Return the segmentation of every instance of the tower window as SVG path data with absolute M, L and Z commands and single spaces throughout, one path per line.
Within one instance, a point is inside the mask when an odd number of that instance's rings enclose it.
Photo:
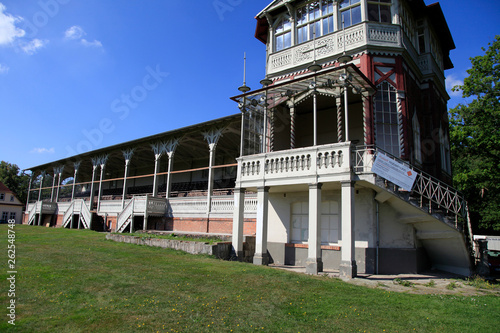
M 362 18 L 361 11 L 361 7 L 360 0 L 342 0 L 340 3 L 340 11 L 343 24 L 344 22 L 344 27 L 348 27 L 356 24 L 361 22 Z
M 391 23 L 392 19 L 391 18 L 391 0 L 368 0 L 368 20 L 377 22 L 386 23 Z
M 278 23 L 275 28 L 275 50 L 278 51 L 291 47 L 291 26 L 292 26 L 289 18 L 283 18 L 278 21 Z
M 315 32 L 317 37 L 330 33 L 334 31 L 334 16 L 333 18 L 334 6 L 334 0 L 323 0 L 319 1 L 315 1 L 308 4 L 297 9 L 297 43 L 303 43 L 309 40 L 313 39 Z
M 400 157 L 399 127 L 397 103 L 397 96 L 396 89 L 387 82 L 383 82 L 378 86 L 378 90 L 375 99 L 376 134 L 376 143 L 378 147 L 397 157 Z

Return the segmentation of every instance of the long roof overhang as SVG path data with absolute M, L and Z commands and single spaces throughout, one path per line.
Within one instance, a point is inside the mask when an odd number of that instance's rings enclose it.
M 98 156 L 107 155 L 111 157 L 106 163 L 106 169 L 109 170 L 116 168 L 121 171 L 124 166 L 123 150 L 135 148 L 133 157 L 131 161 L 131 166 L 139 167 L 144 164 L 154 165 L 154 154 L 150 145 L 159 142 L 164 142 L 171 139 L 179 139 L 180 143 L 176 153 L 176 161 L 183 160 L 196 159 L 209 154 L 208 144 L 201 133 L 209 130 L 213 128 L 225 128 L 223 134 L 225 147 L 220 148 L 221 151 L 239 151 L 239 138 L 241 113 L 236 114 L 201 123 L 137 139 L 91 151 L 55 161 L 25 169 L 24 171 L 31 171 L 34 176 L 39 175 L 43 170 L 50 174 L 55 167 L 64 166 L 63 179 L 73 176 L 75 162 L 82 162 L 78 172 L 79 178 L 87 178 L 91 175 L 92 169 L 92 164 L 91 159 Z M 181 154 L 177 153 L 183 147 Z

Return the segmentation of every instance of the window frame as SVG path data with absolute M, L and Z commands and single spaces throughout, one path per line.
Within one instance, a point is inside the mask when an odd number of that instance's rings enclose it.
M 316 28 L 316 38 L 332 33 L 336 31 L 335 26 L 336 28 L 335 22 L 336 2 L 333 0 L 316 0 L 302 5 L 295 9 L 296 25 L 295 29 L 296 33 L 296 45 L 305 43 L 313 39 L 315 29 L 310 28 L 318 24 L 320 29 L 319 34 Z M 311 13 L 309 10 L 311 5 L 318 3 L 319 9 L 319 14 L 312 19 L 310 17 Z M 306 13 L 304 14 L 305 20 L 299 19 L 299 13 L 302 9 L 306 9 Z M 300 31 L 304 28 L 306 28 L 305 34 L 306 38 L 302 40 L 300 36 L 304 34 Z M 329 31 L 325 32 L 325 20 L 327 20 L 327 25 Z M 331 18 L 331 25 L 328 21 Z M 324 1 L 326 1 L 326 6 L 324 6 Z M 332 10 L 329 12 L 329 7 Z M 324 12 L 326 7 L 326 13 Z
M 422 155 L 421 136 L 421 132 L 420 121 L 419 123 L 417 112 L 415 107 L 413 118 L 412 121 L 413 136 L 414 144 L 414 157 L 416 162 L 421 164 L 422 162 Z
M 10 220 L 16 220 L 16 212 L 10 212 L 9 219 Z
M 392 0 L 368 0 L 367 3 L 367 21 L 372 22 L 384 23 L 391 24 L 392 22 L 392 15 L 393 17 L 392 8 Z M 389 7 L 389 20 L 387 21 L 382 21 L 381 18 L 381 10 L 379 10 L 383 7 Z M 378 16 L 377 20 L 371 20 L 370 17 L 370 7 L 372 6 L 376 6 L 377 10 L 377 14 Z
M 387 81 L 382 81 L 377 87 L 377 92 L 374 99 L 375 130 L 376 136 L 375 140 L 377 147 L 399 158 L 401 157 L 401 143 L 399 129 L 400 122 L 398 108 L 398 90 Z M 386 101 L 385 97 L 379 102 L 378 99 L 379 93 L 387 94 L 383 96 L 388 97 Z M 387 145 L 386 142 L 387 137 L 391 138 L 391 144 Z M 386 122 L 385 115 L 387 115 L 390 121 Z M 381 110 L 378 110 L 378 104 L 381 103 Z M 397 144 L 392 143 L 397 139 Z M 389 88 L 385 89 L 385 84 Z M 390 129 L 389 133 L 385 130 Z M 381 143 L 381 138 L 383 138 L 383 142 Z M 394 100 L 391 99 L 394 95 Z M 382 129 L 382 134 L 380 130 L 380 129 Z
M 5 194 L 4 193 L 0 193 L 0 201 L 4 201 L 5 199 Z
M 342 29 L 350 27 L 363 22 L 364 15 L 363 14 L 363 7 L 362 5 L 364 1 L 358 0 L 344 0 L 338 2 L 338 12 L 339 28 Z M 352 16 L 352 9 L 359 7 L 360 14 L 359 21 L 360 22 L 357 22 L 353 23 Z M 349 17 L 350 19 L 349 24 L 346 24 L 343 19 L 343 14 L 347 12 L 349 12 Z M 343 8 L 341 7 L 343 2 L 344 1 L 349 1 L 349 5 Z M 350 2 L 353 1 L 357 1 L 359 2 L 352 3 Z
M 273 31 L 274 37 L 273 41 L 274 43 L 274 51 L 277 52 L 284 50 L 293 46 L 293 40 L 292 42 L 293 34 L 292 35 L 293 26 L 292 21 L 289 15 L 283 15 L 277 19 L 273 27 Z M 288 46 L 285 45 L 285 35 L 286 35 L 289 34 L 290 45 Z M 278 48 L 278 40 L 279 38 L 283 38 L 282 43 L 283 41 L 283 47 L 279 49 Z M 281 25 L 283 30 L 279 32 L 277 32 L 277 28 Z M 288 21 L 289 27 L 287 28 L 284 21 Z

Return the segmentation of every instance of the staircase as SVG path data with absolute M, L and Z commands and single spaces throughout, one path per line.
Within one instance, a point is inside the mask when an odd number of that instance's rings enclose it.
M 117 227 L 116 232 L 121 233 L 131 224 L 133 218 L 134 206 L 135 202 L 135 198 L 134 196 L 125 207 L 122 212 L 118 215 L 117 220 Z
M 78 199 L 74 200 L 68 208 L 63 217 L 63 228 L 66 228 L 69 223 L 71 222 L 74 215 L 79 215 L 82 223 L 85 229 L 91 229 L 92 215 L 88 207 L 83 199 Z
M 371 174 L 371 168 L 378 154 L 382 153 L 397 162 L 405 165 L 417 173 L 417 177 L 414 186 L 410 192 L 406 191 L 384 178 L 378 175 L 372 174 L 375 178 L 373 183 L 380 191 L 379 193 L 388 193 L 393 196 L 398 198 L 416 208 L 425 214 L 429 218 L 422 218 L 426 221 L 438 220 L 462 235 L 464 246 L 466 246 L 469 257 L 471 263 L 474 263 L 475 251 L 472 232 L 467 203 L 464 197 L 459 191 L 408 163 L 382 150 L 372 146 L 361 146 L 356 149 L 354 153 L 354 173 L 359 174 Z M 417 219 L 413 221 L 408 218 L 406 223 L 420 223 L 423 221 Z M 426 233 L 422 232 L 421 235 L 429 235 L 432 233 Z
M 34 223 L 36 216 L 37 204 L 39 203 L 35 203 L 30 210 L 29 213 L 28 225 L 30 225 L 34 224 Z

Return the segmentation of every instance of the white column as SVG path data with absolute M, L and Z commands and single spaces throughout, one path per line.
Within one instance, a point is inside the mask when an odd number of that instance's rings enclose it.
M 58 182 L 56 194 L 55 202 L 58 202 L 59 198 L 60 187 L 61 185 L 61 180 L 64 167 L 65 166 L 62 166 L 58 168 Z
M 161 154 L 157 154 L 156 156 L 155 154 L 155 166 L 154 171 L 153 190 L 153 197 L 156 197 L 158 193 L 158 191 L 157 186 L 158 188 L 157 179 L 157 175 L 159 171 Z
M 91 184 L 90 197 L 90 201 L 89 208 L 92 212 L 93 206 L 94 189 L 95 173 L 95 172 L 98 166 L 97 160 L 93 159 L 92 161 L 93 163 L 92 180 Z
M 234 191 L 234 203 L 233 220 L 233 224 L 232 243 L 235 254 L 238 258 L 242 259 L 244 255 L 243 252 L 243 238 L 244 216 L 245 189 L 241 188 L 236 188 Z
M 146 196 L 145 205 L 145 209 L 143 225 L 143 231 L 145 231 L 147 230 L 148 218 L 148 210 L 149 200 L 149 196 Z
M 134 149 L 123 150 L 122 152 L 125 162 L 125 167 L 123 184 L 122 201 L 122 210 L 124 209 L 125 205 L 126 190 L 127 180 L 129 172 L 129 166 L 132 156 L 134 152 Z
M 167 178 L 166 191 L 166 199 L 168 200 L 170 196 L 171 188 L 171 178 L 172 180 L 171 174 L 173 167 L 175 150 L 179 144 L 179 139 L 173 139 L 166 143 L 165 148 L 168 158 Z
M 54 194 L 56 178 L 57 177 L 56 168 L 54 168 L 54 172 L 52 188 L 51 193 L 51 202 L 55 201 L 54 200 Z
M 267 251 L 268 218 L 268 205 L 269 187 L 259 187 L 257 197 L 257 210 L 256 233 L 256 247 L 253 262 L 256 265 L 266 265 L 269 263 L 269 259 Z
M 75 162 L 74 165 L 74 177 L 72 189 L 72 194 L 71 201 L 75 200 L 74 199 L 75 193 L 75 188 L 77 180 L 77 175 L 79 167 L 81 162 Z
M 42 199 L 42 189 L 45 176 L 45 172 L 44 170 L 41 174 L 40 186 L 39 187 L 38 201 L 41 201 Z
M 309 228 L 308 251 L 308 257 L 306 261 L 306 273 L 315 275 L 323 271 L 323 265 L 321 255 L 321 190 L 322 184 L 309 184 Z
M 342 209 L 341 214 L 342 243 L 341 252 L 340 277 L 346 279 L 354 278 L 357 274 L 357 269 L 355 257 L 355 216 L 354 183 L 353 181 L 343 181 L 341 184 L 341 205 Z
M 102 183 L 104 175 L 105 169 L 105 163 L 104 163 L 100 165 L 101 168 L 99 186 L 98 195 L 98 199 L 97 210 L 99 213 L 100 209 L 101 200 L 102 192 Z
M 313 145 L 316 146 L 317 146 L 317 95 L 316 90 L 314 90 L 313 97 L 313 139 Z
M 125 167 L 123 185 L 122 198 L 122 202 L 121 207 L 122 205 L 122 210 L 124 209 L 125 205 L 126 192 L 127 178 L 128 177 L 130 160 L 126 158 L 125 163 Z
M 210 144 L 209 147 L 210 151 L 209 164 L 208 185 L 207 202 L 207 212 L 210 213 L 211 211 L 211 207 L 213 187 L 213 181 L 214 183 L 213 176 L 213 165 L 215 161 L 215 150 L 216 144 Z
M 167 200 L 170 196 L 171 188 L 171 173 L 173 165 L 174 153 L 175 152 L 171 152 L 169 153 L 168 154 L 168 166 L 167 175 L 166 194 L 166 198 Z
M 29 210 L 28 209 L 29 205 L 30 195 L 32 183 L 33 174 L 31 174 L 29 180 L 29 185 L 27 194 L 26 205 L 25 213 L 27 213 L 29 217 Z
M 215 151 L 218 141 L 222 135 L 223 129 L 214 129 L 210 131 L 203 133 L 205 138 L 209 146 L 210 151 L 209 162 L 208 188 L 207 199 L 207 213 L 209 214 L 211 211 L 211 206 L 213 187 L 213 165 L 215 161 Z

